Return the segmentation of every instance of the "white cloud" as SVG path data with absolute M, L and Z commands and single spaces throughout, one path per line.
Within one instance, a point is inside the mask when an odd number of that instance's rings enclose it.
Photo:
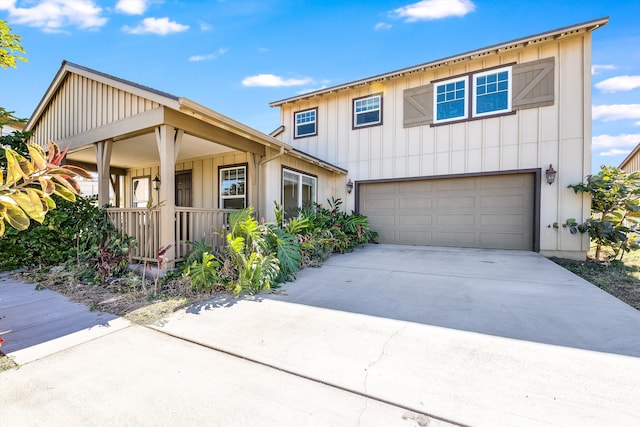
M 116 11 L 127 14 L 134 15 L 139 15 L 143 14 L 146 10 L 149 2 L 149 0 L 119 0 L 115 7 Z
M 399 18 L 404 18 L 405 22 L 412 22 L 424 20 L 432 20 L 441 19 L 453 16 L 461 17 L 471 12 L 475 9 L 474 3 L 469 0 L 424 0 L 393 10 L 390 15 Z
M 609 151 L 616 149 L 620 150 L 626 148 L 628 153 L 633 148 L 640 142 L 640 134 L 623 134 L 615 136 L 605 134 L 592 136 L 592 149 L 609 149 Z
M 622 149 L 617 149 L 613 148 L 615 149 L 610 149 L 610 150 L 599 153 L 600 156 L 608 157 L 613 156 L 625 155 L 629 154 L 632 150 L 626 149 L 628 150 Z
M 28 7 L 16 7 L 16 0 L 0 0 L 0 10 L 6 10 L 9 14 L 9 19 L 11 23 L 22 24 L 42 29 L 43 31 L 52 33 L 64 31 L 63 28 L 69 26 L 76 26 L 82 29 L 94 29 L 103 26 L 108 20 L 101 16 L 102 8 L 98 7 L 93 0 L 42 0 L 36 3 L 30 2 L 34 6 Z
M 172 33 L 182 32 L 188 30 L 190 26 L 181 24 L 174 21 L 170 21 L 168 17 L 164 17 L 162 18 L 145 18 L 138 27 L 130 28 L 127 26 L 123 27 L 123 31 L 133 34 L 147 34 L 166 35 Z
M 598 74 L 599 70 L 614 70 L 618 68 L 614 65 L 592 65 L 592 75 Z
M 378 22 L 374 27 L 375 30 L 387 30 L 392 28 L 392 25 L 384 22 Z
M 199 25 L 201 30 L 204 31 L 211 31 L 213 28 L 214 27 L 210 24 L 205 22 L 200 22 Z
M 607 79 L 597 83 L 595 86 L 603 92 L 608 93 L 612 93 L 624 91 L 629 91 L 640 87 L 640 75 L 631 76 L 627 75 L 623 75 Z
M 242 85 L 249 87 L 284 87 L 299 86 L 309 84 L 313 82 L 313 79 L 307 77 L 301 78 L 291 78 L 285 79 L 282 77 L 271 74 L 260 74 L 253 76 L 249 76 L 242 80 Z
M 216 59 L 225 54 L 228 50 L 229 49 L 221 48 L 215 53 L 213 53 L 202 55 L 197 55 L 191 56 L 188 60 L 192 62 L 210 61 Z
M 601 120 L 606 122 L 611 121 L 629 119 L 640 119 L 640 104 L 614 104 L 612 105 L 600 105 L 592 107 L 592 118 L 596 120 Z

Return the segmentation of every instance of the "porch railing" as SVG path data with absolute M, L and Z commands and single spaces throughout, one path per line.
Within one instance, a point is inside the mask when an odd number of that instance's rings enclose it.
M 173 244 L 175 249 L 175 261 L 181 261 L 191 249 L 191 245 L 186 242 L 203 240 L 206 244 L 216 248 L 224 247 L 226 226 L 229 215 L 233 210 L 193 208 L 189 207 L 176 207 L 175 211 Z M 138 246 L 131 251 L 130 260 L 156 262 L 156 255 L 160 245 L 160 222 L 161 214 L 160 210 L 151 210 L 136 208 L 109 208 L 108 213 L 113 224 L 120 230 L 137 239 Z

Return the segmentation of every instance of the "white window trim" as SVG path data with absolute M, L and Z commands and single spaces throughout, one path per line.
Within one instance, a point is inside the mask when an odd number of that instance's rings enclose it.
M 316 136 L 318 131 L 317 121 L 318 117 L 318 113 L 317 108 L 313 108 L 309 109 L 295 112 L 293 120 L 294 122 L 294 138 L 302 138 L 307 137 Z M 314 111 L 314 122 L 306 122 L 301 125 L 307 125 L 313 123 L 314 125 L 314 133 L 308 133 L 300 135 L 298 132 L 298 128 L 297 117 L 298 115 L 310 112 L 310 111 Z
M 467 75 L 464 76 L 441 81 L 434 83 L 433 90 L 433 114 L 434 118 L 433 123 L 443 123 L 457 121 L 467 120 L 469 117 L 469 79 Z M 460 81 L 465 81 L 464 111 L 464 115 L 456 117 L 443 119 L 438 119 L 437 116 L 438 109 L 437 94 L 437 88 L 447 84 L 459 82 Z
M 297 196 L 298 204 L 298 209 L 302 209 L 302 178 L 306 177 L 311 179 L 315 181 L 313 199 L 314 203 L 317 203 L 318 182 L 318 178 L 312 175 L 310 175 L 294 170 L 286 168 L 282 168 L 281 185 L 281 190 L 283 195 L 285 190 L 284 184 L 285 186 L 284 173 L 286 172 L 290 174 L 298 176 L 298 192 Z M 282 198 L 281 203 L 284 204 L 284 198 Z
M 512 111 L 512 66 L 504 67 L 503 68 L 493 69 L 481 72 L 475 73 L 472 75 L 473 85 L 473 108 L 472 117 L 481 117 L 490 116 L 498 114 L 508 113 Z M 477 113 L 475 112 L 477 104 L 476 100 L 477 96 L 476 92 L 477 82 L 477 78 L 487 75 L 500 73 L 506 71 L 508 72 L 507 107 L 506 109 L 496 110 L 488 112 L 482 113 Z
M 381 94 L 374 94 L 376 95 L 367 96 L 354 99 L 352 104 L 353 122 L 353 128 L 358 128 L 378 125 L 382 123 L 382 102 L 383 102 Z M 378 104 L 378 108 L 364 111 L 356 114 L 356 103 L 359 102 L 369 100 L 367 99 L 379 98 Z M 361 124 L 357 124 L 357 118 L 359 114 L 365 114 L 373 111 L 379 111 L 379 116 L 378 121 L 373 122 L 369 122 Z
M 246 165 L 239 165 L 237 166 L 221 167 L 219 170 L 219 179 L 218 183 L 219 201 L 219 207 L 222 209 L 224 205 L 223 201 L 229 199 L 243 199 L 245 208 L 247 204 L 246 196 L 247 192 L 247 181 L 248 183 L 247 174 L 247 169 Z M 223 172 L 231 170 L 232 169 L 244 169 L 244 195 L 223 196 L 222 192 Z

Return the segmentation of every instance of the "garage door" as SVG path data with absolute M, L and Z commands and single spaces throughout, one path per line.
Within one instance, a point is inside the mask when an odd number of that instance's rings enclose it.
M 534 235 L 534 173 L 515 174 L 373 183 L 363 183 L 359 185 L 359 212 L 368 217 L 371 228 L 379 233 L 379 243 L 487 248 L 532 250 Z

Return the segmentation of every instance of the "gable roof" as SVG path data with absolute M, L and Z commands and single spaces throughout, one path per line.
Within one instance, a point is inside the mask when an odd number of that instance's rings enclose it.
M 634 159 L 640 150 L 640 143 L 635 146 L 635 147 L 624 160 L 620 163 L 619 168 L 619 169 L 624 170 L 630 162 Z
M 179 97 L 167 92 L 161 91 L 82 66 L 67 61 L 63 61 L 60 68 L 33 113 L 26 126 L 26 130 L 30 131 L 37 127 L 40 120 L 54 101 L 57 93 L 63 86 L 68 76 L 74 74 L 83 77 L 148 100 L 196 119 L 244 138 L 275 149 L 282 149 L 289 154 L 337 173 L 345 174 L 346 170 L 316 158 L 293 148 L 290 144 L 279 140 L 273 136 L 268 135 L 195 102 L 183 97 Z
M 589 21 L 525 37 L 452 56 L 378 75 L 311 92 L 296 96 L 272 102 L 269 105 L 273 107 L 321 95 L 361 86 L 375 82 L 399 77 L 429 68 L 434 68 L 447 65 L 491 53 L 498 53 L 505 50 L 512 49 L 521 45 L 527 45 L 549 41 L 584 31 L 593 31 L 607 24 L 610 17 L 604 17 Z

